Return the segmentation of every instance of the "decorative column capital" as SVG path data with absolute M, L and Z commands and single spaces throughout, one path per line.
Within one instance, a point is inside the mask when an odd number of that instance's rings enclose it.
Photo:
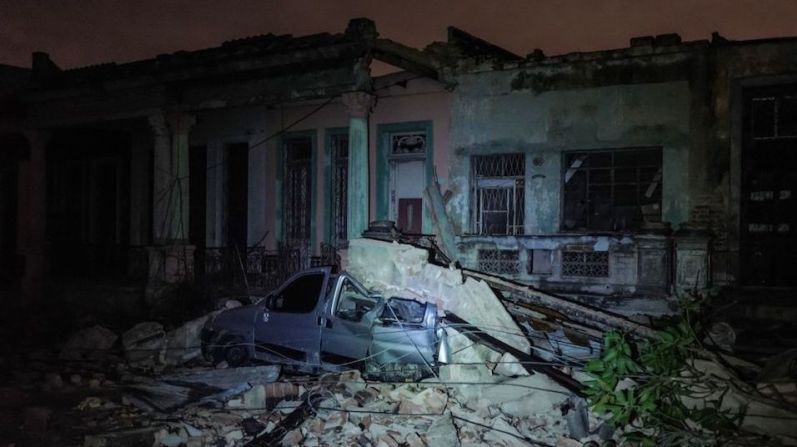
M 196 117 L 197 116 L 178 112 L 179 113 L 171 113 L 166 115 L 166 121 L 173 134 L 186 134 L 196 122 Z
M 371 113 L 373 108 L 376 104 L 376 96 L 370 93 L 363 91 L 351 92 L 343 93 L 342 98 L 343 103 L 351 117 L 358 118 L 366 118 Z
M 177 112 L 174 113 L 157 113 L 149 116 L 148 120 L 151 127 L 156 136 L 167 136 L 170 132 L 173 134 L 186 134 L 196 122 L 196 116 Z
M 149 124 L 153 131 L 156 136 L 168 136 L 169 132 L 169 128 L 166 119 L 165 115 L 162 113 L 156 113 L 148 117 Z

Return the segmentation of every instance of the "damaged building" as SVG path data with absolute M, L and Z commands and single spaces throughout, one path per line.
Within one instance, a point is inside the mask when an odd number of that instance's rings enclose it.
M 94 447 L 112 445 L 474 445 L 611 445 L 633 427 L 597 409 L 592 377 L 611 368 L 610 355 L 632 365 L 606 381 L 609 398 L 632 396 L 660 375 L 708 397 L 658 396 L 685 412 L 706 411 L 726 424 L 719 429 L 693 418 L 676 427 L 694 437 L 751 435 L 749 446 L 773 438 L 794 443 L 794 350 L 785 352 L 762 368 L 732 356 L 736 335 L 730 326 L 679 324 L 674 298 L 690 293 L 683 310 L 723 286 L 731 298 L 767 296 L 761 316 L 793 324 L 789 306 L 778 307 L 794 291 L 795 214 L 797 115 L 797 38 L 733 41 L 715 34 L 708 40 L 685 42 L 676 34 L 632 38 L 628 48 L 548 56 L 538 49 L 523 57 L 452 26 L 446 39 L 419 50 L 381 36 L 370 19 L 352 19 L 342 32 L 301 36 L 265 34 L 134 62 L 63 69 L 46 52 L 33 53 L 32 68 L 0 67 L 0 295 L 9 309 L 26 305 L 32 318 L 47 309 L 73 334 L 45 349 L 0 357 L 0 400 L 25 405 L 23 429 L 40 440 Z M 54 393 L 82 399 L 66 412 L 43 405 Z M 671 339 L 678 340 L 657 353 L 666 359 L 645 364 L 638 353 Z
M 668 295 L 675 290 L 722 286 L 791 287 L 795 278 L 788 273 L 795 253 L 792 151 L 794 119 L 794 40 L 729 41 L 715 34 L 710 41 L 682 42 L 677 35 L 633 38 L 629 48 L 549 57 L 536 50 L 523 58 L 452 27 L 448 39 L 419 51 L 380 37 L 372 21 L 352 20 L 344 33 L 300 37 L 267 35 L 227 42 L 216 48 L 162 55 L 150 60 L 61 70 L 45 53 L 34 53 L 32 69 L 3 68 L 2 270 L 30 293 L 43 282 L 76 276 L 135 279 L 152 297 L 159 286 L 239 270 L 266 287 L 279 283 L 289 272 L 329 262 L 349 237 L 360 235 L 370 221 L 392 220 L 404 235 L 436 235 L 451 257 L 465 267 L 497 273 L 547 289 L 584 295 Z M 372 76 L 372 64 L 388 65 L 399 72 Z M 426 195 L 437 188 L 442 201 Z

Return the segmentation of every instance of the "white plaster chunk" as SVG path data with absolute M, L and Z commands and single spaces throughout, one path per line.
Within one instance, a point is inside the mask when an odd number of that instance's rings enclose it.
M 494 373 L 512 377 L 513 376 L 525 376 L 529 375 L 528 371 L 520 364 L 518 359 L 509 353 L 504 353 L 498 360 L 497 364 L 493 371 Z
M 458 447 L 460 444 L 455 425 L 450 414 L 446 414 L 436 419 L 429 428 L 425 436 L 427 444 L 431 446 L 450 447 Z
M 428 263 L 429 253 L 425 250 L 409 245 L 366 239 L 356 239 L 351 241 L 346 254 L 341 258 L 345 260 L 343 267 L 367 286 L 387 293 L 386 296 L 399 295 L 437 304 L 439 311 L 447 310 L 454 313 L 490 335 L 526 353 L 530 353 L 530 344 L 496 295 L 486 283 L 469 278 L 462 282 L 462 271 Z

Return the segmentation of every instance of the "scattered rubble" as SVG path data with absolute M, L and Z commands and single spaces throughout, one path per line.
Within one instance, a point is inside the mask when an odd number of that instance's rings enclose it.
M 601 352 L 600 336 L 605 328 L 635 329 L 638 324 L 604 312 L 590 322 L 587 308 L 491 276 L 430 264 L 425 251 L 408 245 L 367 240 L 354 240 L 347 255 L 347 268 L 361 277 L 368 286 L 439 305 L 451 354 L 448 363 L 439 365 L 433 377 L 405 383 L 366 380 L 359 370 L 335 371 L 320 376 L 290 375 L 274 364 L 237 367 L 209 364 L 199 356 L 199 332 L 208 316 L 194 319 L 169 332 L 158 322 L 140 323 L 121 335 L 121 350 L 112 351 L 118 336 L 98 325 L 78 332 L 66 342 L 58 357 L 74 363 L 48 363 L 48 353 L 31 354 L 24 373 L 17 364 L 3 359 L 3 365 L 17 365 L 8 375 L 26 392 L 74 396 L 75 402 L 66 413 L 43 405 L 23 404 L 23 427 L 26 432 L 52 434 L 64 420 L 72 421 L 69 432 L 50 445 L 188 447 L 210 446 L 337 445 L 409 447 L 497 445 L 502 446 L 542 445 L 567 447 L 620 438 L 623 429 L 614 430 L 604 417 L 591 412 L 581 393 L 586 378 L 580 366 Z M 729 409 L 748 407 L 741 427 L 749 432 L 780 436 L 781 441 L 793 440 L 794 406 L 797 402 L 794 353 L 786 352 L 762 371 L 730 356 L 726 353 L 708 354 L 691 368 L 706 373 L 696 384 L 709 380 L 725 384 L 721 395 L 707 394 L 686 403 L 698 407 L 713 399 Z M 0 387 L 0 398 L 30 402 L 30 395 Z M 757 383 L 744 382 L 732 370 L 739 368 L 758 379 Z M 496 294 L 491 287 L 517 291 L 511 300 Z M 650 334 L 649 327 L 634 333 L 641 338 Z M 727 336 L 720 346 L 731 347 Z M 523 294 L 537 297 L 523 302 Z

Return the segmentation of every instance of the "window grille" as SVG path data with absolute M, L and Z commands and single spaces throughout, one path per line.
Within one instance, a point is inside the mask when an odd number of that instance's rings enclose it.
M 478 234 L 523 234 L 524 212 L 524 184 L 525 162 L 524 154 L 498 154 L 500 155 L 472 156 L 472 221 L 473 231 Z
M 480 270 L 500 274 L 518 274 L 520 271 L 520 263 L 518 255 L 518 251 L 512 250 L 483 249 L 478 251 L 478 265 Z
M 596 252 L 562 251 L 562 275 L 574 277 L 609 277 L 609 255 L 608 251 Z
M 332 225 L 330 243 L 333 247 L 337 247 L 339 242 L 347 240 L 347 192 L 348 170 L 348 134 L 336 134 L 331 137 L 332 190 Z
M 427 140 L 427 136 L 425 132 L 403 132 L 399 133 L 394 133 L 390 134 L 391 152 L 392 155 L 424 155 L 426 151 Z
M 751 135 L 754 140 L 793 138 L 797 137 L 797 96 L 770 96 L 766 97 L 753 97 L 750 112 Z
M 285 141 L 285 171 L 283 188 L 285 217 L 285 236 L 287 241 L 309 241 L 310 236 L 311 202 L 311 164 L 312 142 L 309 137 L 295 137 Z
M 589 151 L 574 151 L 564 153 L 563 177 L 564 187 L 564 204 L 562 226 L 564 230 L 618 231 L 639 229 L 644 222 L 661 222 L 662 184 L 662 151 L 659 147 Z

